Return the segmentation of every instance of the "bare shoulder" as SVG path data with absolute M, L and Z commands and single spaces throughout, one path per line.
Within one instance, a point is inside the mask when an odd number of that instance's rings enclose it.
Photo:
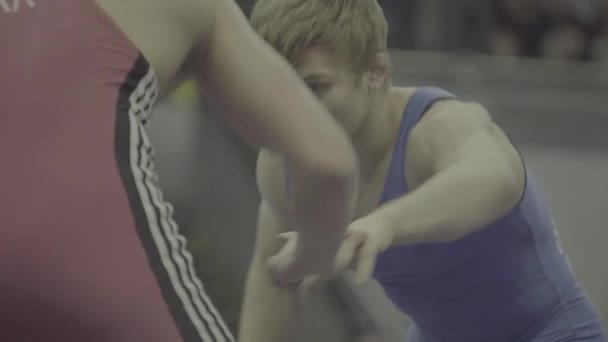
M 406 166 L 413 175 L 415 184 L 421 183 L 440 169 L 467 155 L 483 155 L 497 157 L 506 155 L 513 160 L 519 160 L 518 154 L 505 134 L 494 122 L 487 109 L 478 103 L 463 102 L 458 100 L 444 100 L 433 105 L 413 129 L 408 142 L 407 159 Z
M 287 212 L 286 201 L 286 181 L 284 164 L 280 156 L 266 149 L 262 149 L 258 155 L 256 170 L 256 178 L 258 189 L 263 200 L 278 214 L 284 214 Z
M 487 133 L 491 133 L 498 129 L 487 110 L 482 106 L 476 103 L 463 102 L 458 100 L 444 100 L 433 105 L 414 127 L 411 134 L 409 143 L 418 156 L 434 155 L 446 149 L 457 148 L 463 141 L 468 139 L 472 135 L 483 132 Z
M 418 130 L 426 131 L 427 134 L 438 130 L 444 133 L 452 132 L 457 133 L 465 133 L 482 129 L 491 129 L 494 125 L 493 121 L 487 109 L 478 103 L 470 102 L 464 102 L 457 100 L 446 100 L 435 103 L 422 118 L 416 128 Z

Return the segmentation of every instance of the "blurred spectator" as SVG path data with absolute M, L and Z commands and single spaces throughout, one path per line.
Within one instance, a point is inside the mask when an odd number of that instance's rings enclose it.
M 492 52 L 499 54 L 518 55 L 533 57 L 541 56 L 540 47 L 543 36 L 546 32 L 548 24 L 548 18 L 542 14 L 540 3 L 536 0 L 494 0 L 495 17 L 497 22 L 497 26 L 492 43 Z
M 606 0 L 495 0 L 495 12 L 497 23 L 497 29 L 493 35 L 492 52 L 498 54 L 508 54 L 532 57 L 544 57 L 564 59 L 587 60 L 592 59 L 596 41 L 605 26 L 606 18 Z
M 409 49 L 418 48 L 421 42 L 416 38 L 418 18 L 422 2 L 421 0 L 380 0 L 378 1 L 384 10 L 389 26 L 388 44 L 391 48 L 402 49 Z
M 389 26 L 389 47 L 396 49 L 417 49 L 453 52 L 468 50 L 492 54 L 579 60 L 608 59 L 608 0 L 377 0 L 385 11 Z M 256 0 L 237 0 L 247 15 Z
M 449 52 L 468 50 L 503 55 L 510 55 L 578 60 L 588 60 L 608 57 L 608 31 L 606 24 L 608 16 L 608 0 L 424 0 L 378 0 L 385 10 L 390 29 L 389 44 L 390 48 L 409 49 L 430 49 Z
M 492 2 L 487 0 L 441 0 L 441 24 L 443 25 L 444 37 L 443 45 L 445 51 L 455 52 L 459 50 L 471 50 L 485 53 L 489 52 L 491 47 L 490 42 L 491 35 L 496 26 L 496 21 L 493 15 L 494 9 Z
M 549 30 L 544 36 L 540 47 L 542 56 L 547 58 L 556 59 L 566 59 L 570 60 L 583 59 L 589 59 L 590 55 L 586 50 L 586 44 L 587 38 L 584 31 L 577 26 L 572 24 L 561 24 Z
M 593 56 L 592 54 L 595 43 L 599 37 L 606 20 L 603 9 L 606 4 L 606 0 L 541 0 L 543 10 L 549 14 L 553 21 L 553 26 L 547 34 L 543 43 L 543 55 L 547 57 L 552 57 L 572 59 L 590 60 Z
M 591 46 L 591 53 L 594 60 L 608 62 L 608 27 L 605 26 Z
M 592 59 L 597 60 L 608 61 L 608 0 L 600 0 L 599 8 L 598 12 L 600 13 L 599 24 L 597 29 L 597 33 L 595 38 L 592 42 L 590 47 L 590 51 Z
M 494 24 L 491 4 L 486 0 L 378 0 L 385 12 L 389 25 L 389 47 L 401 49 L 426 49 L 445 51 L 456 51 L 466 49 L 470 49 L 482 51 L 489 51 L 488 36 Z

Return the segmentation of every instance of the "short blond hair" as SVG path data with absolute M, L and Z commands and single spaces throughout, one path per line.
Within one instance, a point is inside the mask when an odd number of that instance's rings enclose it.
M 367 70 L 374 55 L 387 50 L 387 41 L 388 27 L 386 19 L 380 6 L 376 0 L 257 0 L 251 15 L 251 24 L 258 34 L 271 45 L 291 63 L 295 64 L 298 55 L 305 49 L 312 46 L 319 46 L 331 49 L 340 54 L 350 62 L 354 71 L 362 72 Z

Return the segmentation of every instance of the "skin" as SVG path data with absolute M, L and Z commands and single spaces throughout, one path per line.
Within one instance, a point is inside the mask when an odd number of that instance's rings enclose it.
M 177 0 L 173 1 L 149 0 L 96 0 L 99 5 L 146 58 L 156 73 L 162 94 L 168 94 L 187 77 L 195 77 L 200 80 L 203 88 L 222 109 L 223 117 L 240 135 L 254 145 L 260 145 L 280 155 L 284 164 L 289 165 L 291 192 L 287 214 L 292 228 L 300 232 L 300 239 L 294 251 L 275 259 L 272 267 L 277 277 L 287 281 L 301 280 L 307 275 L 332 271 L 332 263 L 353 210 L 353 200 L 358 179 L 358 172 L 356 156 L 346 134 L 298 77 L 291 67 L 253 32 L 239 8 L 232 0 Z
M 459 239 L 502 216 L 515 206 L 522 195 L 525 181 L 524 169 L 519 154 L 503 133 L 492 121 L 486 110 L 479 105 L 450 100 L 440 101 L 431 107 L 412 131 L 408 144 L 405 170 L 409 193 L 379 208 L 377 204 L 387 175 L 392 151 L 404 108 L 415 89 L 389 86 L 390 62 L 386 54 L 380 52 L 362 75 L 355 74 L 340 57 L 321 47 L 313 46 L 305 51 L 295 66 L 299 74 L 349 134 L 359 157 L 362 176 L 354 215 L 335 263 L 336 273 L 352 266 L 359 282 L 370 278 L 377 254 L 392 245 L 447 241 Z M 255 253 L 248 277 L 239 342 L 268 342 L 293 340 L 299 314 L 298 302 L 303 293 L 294 287 L 279 286 L 268 274 L 263 260 L 278 249 L 289 249 L 299 237 L 292 233 L 276 236 L 290 229 L 285 220 L 284 188 L 279 181 L 284 171 L 275 155 L 266 149 L 259 153 L 257 172 L 258 187 L 262 196 Z M 319 277 L 312 277 L 303 282 L 301 289 L 319 282 Z

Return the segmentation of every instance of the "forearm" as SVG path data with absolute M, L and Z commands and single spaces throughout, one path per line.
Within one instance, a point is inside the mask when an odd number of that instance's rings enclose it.
M 358 176 L 357 158 L 346 134 L 283 58 L 257 36 L 236 9 L 230 11 L 223 6 L 217 6 L 225 10 L 217 21 L 208 48 L 201 58 L 201 77 L 205 88 L 222 107 L 224 116 L 240 133 L 254 144 L 262 146 L 281 155 L 290 166 L 293 183 L 292 201 L 289 224 L 301 233 L 301 246 L 298 250 L 298 259 L 304 261 L 306 270 L 315 271 L 330 265 L 350 217 L 350 208 Z M 313 243 L 318 251 L 312 254 Z
M 452 166 L 435 175 L 413 192 L 385 205 L 376 211 L 373 215 L 377 215 L 383 222 L 387 222 L 394 236 L 394 244 L 409 244 L 443 242 L 457 240 L 505 215 L 518 201 L 523 187 L 517 179 L 497 168 L 475 169 L 463 163 Z
M 239 332 L 239 342 L 275 342 L 294 341 L 296 324 L 299 311 L 299 307 L 295 290 L 275 287 L 272 283 L 270 277 L 261 264 L 251 269 L 247 282 Z
M 344 199 L 354 199 L 357 185 L 355 179 L 342 178 L 326 179 L 314 177 L 300 170 L 294 170 L 289 173 L 288 196 L 289 225 L 292 230 L 296 230 L 299 234 L 299 241 L 295 257 L 300 260 L 305 260 L 314 269 L 325 266 L 330 267 L 337 251 L 343 239 L 345 231 L 353 215 L 354 200 L 346 201 Z

